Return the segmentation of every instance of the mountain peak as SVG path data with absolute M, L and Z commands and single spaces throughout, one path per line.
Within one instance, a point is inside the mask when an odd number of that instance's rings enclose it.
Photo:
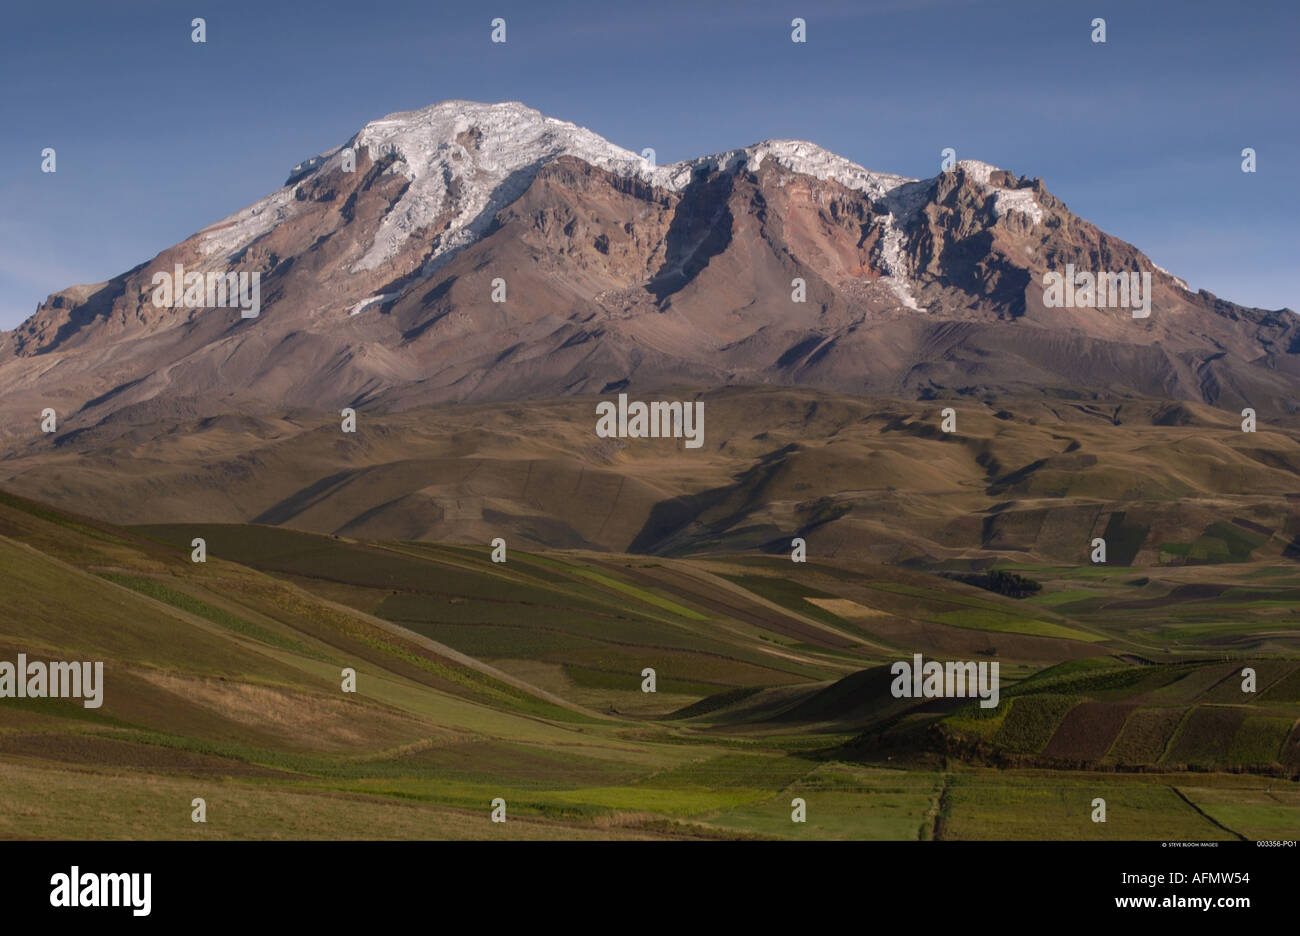
M 708 383 L 777 382 L 893 394 L 1033 386 L 1075 391 L 1102 387 L 1281 410 L 1294 395 L 1300 327 L 1293 318 L 1248 310 L 1187 290 L 1133 247 L 1070 214 L 1042 185 L 975 159 L 923 180 L 872 171 L 807 140 L 777 139 L 661 166 L 576 125 L 519 104 L 446 101 L 368 122 L 350 140 L 295 167 L 286 186 L 102 285 L 53 294 L 0 348 L 0 392 L 29 391 L 46 352 L 67 352 L 60 378 L 81 426 L 129 406 L 157 407 L 173 391 L 195 398 L 231 388 L 306 405 L 502 399 L 589 392 L 628 381 L 643 387 L 679 380 Z M 1154 273 L 1141 298 L 1124 306 L 1047 306 L 1042 277 L 1070 267 L 1102 273 Z M 235 273 L 260 278 L 257 321 L 249 322 L 223 299 L 221 283 Z M 155 302 L 156 276 L 186 276 L 185 303 Z M 207 289 L 192 303 L 187 278 L 200 273 Z
M 372 161 L 393 158 L 385 171 L 399 173 L 409 179 L 409 186 L 385 218 L 370 247 L 352 268 L 354 272 L 375 270 L 399 251 L 404 241 L 439 218 L 447 220 L 446 232 L 429 260 L 430 273 L 446 258 L 483 235 L 496 211 L 520 196 L 544 163 L 561 156 L 571 156 L 622 177 L 634 177 L 659 188 L 677 192 L 689 185 L 698 169 L 756 171 L 767 159 L 798 173 L 838 183 L 876 199 L 892 200 L 915 179 L 873 171 L 806 140 L 776 139 L 661 166 L 574 123 L 552 118 L 518 101 L 488 103 L 448 99 L 417 110 L 396 112 L 368 123 L 347 143 L 293 167 L 285 187 L 202 231 L 202 253 L 212 257 L 234 253 L 300 209 L 293 192 L 296 183 L 314 173 L 339 169 L 346 148 L 367 153 Z M 916 198 L 897 202 L 894 214 L 904 215 Z
M 522 194 L 545 162 L 567 154 L 619 176 L 635 176 L 655 185 L 673 187 L 670 171 L 653 167 L 647 160 L 573 123 L 551 118 L 516 101 L 492 104 L 463 101 L 445 101 L 420 110 L 397 113 L 365 125 L 351 144 L 378 159 L 391 154 L 396 160 L 389 171 L 401 172 L 411 183 L 377 233 L 373 244 L 354 269 L 371 271 L 395 254 L 404 239 L 441 216 L 452 214 L 448 230 L 430 262 L 477 239 L 490 224 L 494 212 Z
M 990 184 L 991 176 L 995 173 L 1004 171 L 1001 168 L 979 160 L 966 159 L 958 161 L 956 165 L 962 169 L 970 176 L 983 184 Z
M 620 176 L 636 176 L 651 184 L 675 188 L 673 172 L 653 167 L 647 160 L 575 124 L 549 117 L 519 102 L 484 103 L 449 99 L 418 110 L 396 112 L 368 123 L 348 142 L 294 168 L 285 187 L 202 231 L 202 251 L 208 257 L 235 252 L 301 209 L 294 197 L 294 184 L 311 174 L 338 170 L 346 149 L 367 153 L 374 163 L 391 156 L 393 161 L 385 171 L 403 174 L 410 184 L 379 229 L 368 252 L 352 267 L 354 272 L 376 269 L 395 254 L 410 235 L 442 216 L 452 215 L 445 235 L 431 262 L 474 241 L 490 223 L 493 213 L 522 194 L 545 161 L 568 154 Z
M 769 139 L 744 148 L 706 156 L 676 164 L 693 166 L 703 165 L 730 168 L 743 163 L 748 170 L 756 171 L 766 159 L 771 159 L 789 170 L 824 180 L 833 180 L 848 188 L 864 192 L 876 198 L 883 198 L 900 186 L 917 180 L 895 174 L 875 172 L 864 167 L 809 141 L 790 139 Z
M 1035 195 L 1032 187 L 1018 187 L 1010 188 L 998 182 L 993 181 L 995 174 L 1001 173 L 1004 179 L 1014 179 L 1014 175 L 992 164 L 977 160 L 968 159 L 957 161 L 956 166 L 982 187 L 985 193 L 994 197 L 993 210 L 997 217 L 1001 217 L 1012 211 L 1018 211 L 1029 217 L 1036 226 L 1043 222 L 1044 212 Z

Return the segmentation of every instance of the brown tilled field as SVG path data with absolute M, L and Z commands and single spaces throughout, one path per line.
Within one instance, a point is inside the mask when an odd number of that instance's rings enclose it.
M 1078 704 L 1068 712 L 1042 752 L 1044 756 L 1081 761 L 1097 761 L 1102 759 L 1110 749 L 1123 728 L 1130 712 L 1136 707 L 1131 704 L 1123 704 L 1089 701 Z

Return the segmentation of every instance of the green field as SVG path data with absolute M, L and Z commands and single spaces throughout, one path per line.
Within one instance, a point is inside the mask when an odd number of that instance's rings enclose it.
M 1039 567 L 1021 569 L 1046 584 L 1042 593 L 1021 602 L 921 571 L 739 555 L 668 559 L 579 552 L 513 553 L 503 565 L 473 547 L 354 540 L 267 527 L 198 524 L 120 529 L 8 496 L 0 500 L 0 557 L 7 589 L 0 657 L 104 661 L 104 706 L 93 710 L 68 700 L 0 699 L 0 836 L 15 838 L 808 839 L 892 840 L 1285 838 L 1300 827 L 1300 659 L 1270 597 L 1296 587 L 1284 569 L 1264 577 L 1244 559 L 1217 589 L 1152 577 Z M 919 651 L 929 659 L 1000 660 L 1000 705 L 893 697 L 889 664 Z M 1233 621 L 1207 609 L 1239 601 L 1258 640 L 1233 643 Z M 189 821 L 192 798 L 207 799 L 208 823 Z M 207 539 L 207 563 L 189 561 L 192 537 Z M 1257 692 L 1242 692 L 1241 668 L 1256 670 Z M 508 821 L 490 822 L 491 802 L 506 800 Z M 342 669 L 356 670 L 356 693 L 342 692 Z M 1093 823 L 1091 802 L 1106 799 L 1107 822 Z M 655 669 L 656 692 L 642 692 L 643 669 Z M 792 822 L 792 801 L 803 800 L 807 821 Z M 1246 558 L 1244 538 L 1223 540 Z

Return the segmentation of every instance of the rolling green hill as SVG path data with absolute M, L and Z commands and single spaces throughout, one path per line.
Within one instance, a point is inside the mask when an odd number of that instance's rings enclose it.
M 1158 620 L 1099 611 L 1131 599 L 1136 588 L 1117 575 L 1072 580 L 1070 569 L 1023 571 L 1047 583 L 1039 597 L 1019 601 L 923 571 L 750 554 L 671 559 L 576 551 L 509 551 L 506 563 L 492 563 L 489 548 L 350 539 L 261 526 L 196 524 L 122 528 L 0 493 L 0 556 L 5 598 L 0 657 L 104 662 L 103 705 L 92 709 L 75 700 L 0 698 L 0 836 L 74 838 L 853 838 L 1282 836 L 1300 814 L 1294 727 L 1300 708 L 1300 658 L 1280 652 L 1205 650 L 1231 632 L 1169 613 Z M 917 652 L 936 658 L 998 659 L 1002 667 L 1002 703 L 991 713 L 968 704 L 892 698 L 887 664 Z M 1278 613 L 1266 595 L 1296 586 L 1249 563 L 1226 589 L 1196 599 Z M 1114 797 L 1109 825 L 1089 822 L 1086 804 L 1098 789 Z M 1259 692 L 1245 700 L 1232 692 L 1241 665 L 1257 669 Z M 1021 802 L 1047 801 L 1042 826 L 1017 825 Z M 189 820 L 194 797 L 207 800 L 208 822 Z M 794 797 L 807 801 L 808 822 L 789 821 Z M 508 822 L 490 822 L 490 802 L 507 801 Z M 190 561 L 193 538 L 206 540 L 207 562 Z M 656 670 L 656 693 L 640 690 L 646 667 Z M 342 691 L 343 670 L 356 670 L 356 693 Z M 1146 644 L 1173 635 L 1153 662 Z M 1153 590 L 1179 588 L 1156 574 Z

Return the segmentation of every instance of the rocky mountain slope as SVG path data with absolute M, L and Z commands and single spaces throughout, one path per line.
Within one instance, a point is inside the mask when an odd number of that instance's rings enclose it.
M 1271 412 L 1293 410 L 1300 371 L 1300 322 L 1292 312 L 1248 309 L 1187 288 L 1136 249 L 1070 213 L 1042 184 L 972 160 L 921 182 L 869 171 L 810 143 L 778 140 L 659 168 L 583 129 L 518 105 L 451 101 L 369 123 L 351 141 L 296 168 L 287 186 L 108 282 L 56 292 L 18 329 L 0 336 L 0 384 L 7 438 L 31 433 L 13 419 L 53 406 L 69 429 L 254 408 L 370 406 L 398 409 L 434 403 L 502 401 L 682 385 L 779 384 L 917 398 L 971 391 L 1135 394 Z M 1041 277 L 1068 264 L 1080 270 L 1152 273 L 1151 315 L 1137 320 L 1124 308 L 1045 308 Z M 153 276 L 178 264 L 188 271 L 261 273 L 260 316 L 242 319 L 238 309 L 157 307 Z M 805 302 L 793 301 L 796 279 L 805 283 Z M 505 301 L 493 301 L 494 281 L 505 286 Z
M 1295 313 L 1244 308 L 1188 288 L 1137 250 L 1074 215 L 1041 183 L 971 160 L 925 181 L 871 172 L 805 141 L 774 141 L 661 168 L 584 130 L 516 104 L 446 103 L 370 123 L 344 145 L 294 167 L 285 187 L 107 283 L 56 292 L 18 330 L 0 335 L 0 486 L 115 522 L 257 522 L 353 536 L 481 543 L 503 534 L 514 544 L 670 554 L 753 548 L 781 550 L 798 534 L 822 555 L 921 564 L 998 557 L 1074 562 L 1093 535 L 1125 541 L 1121 564 L 1219 550 L 1218 524 L 1241 521 L 1265 550 L 1294 554 L 1300 539 L 1300 434 L 1294 414 L 1300 380 L 1300 334 Z M 706 402 L 704 447 L 684 451 L 681 441 L 598 438 L 594 404 L 618 393 Z M 1150 274 L 1150 316 L 1136 319 L 1130 309 L 1047 306 L 1043 275 L 1078 270 Z M 244 319 L 239 308 L 177 308 L 153 303 L 156 274 L 184 271 L 260 273 L 259 315 Z M 358 432 L 340 433 L 340 408 L 359 410 Z M 1259 433 L 1240 432 L 1241 408 L 1259 412 Z M 958 411 L 956 433 L 938 430 L 942 406 Z M 38 431 L 45 407 L 58 413 L 57 432 Z

